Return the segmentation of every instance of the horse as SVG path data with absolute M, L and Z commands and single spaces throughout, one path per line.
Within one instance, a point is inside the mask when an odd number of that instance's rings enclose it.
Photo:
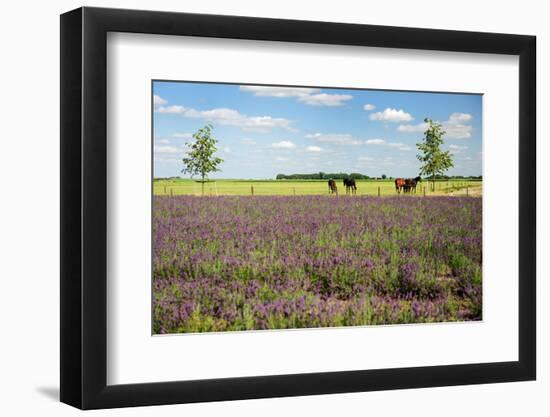
M 405 191 L 404 187 L 406 186 L 406 180 L 403 178 L 396 178 L 394 182 L 395 184 L 396 192 L 399 194 L 403 188 L 404 192 Z
M 416 187 L 418 182 L 421 182 L 421 178 L 422 177 L 418 176 L 412 179 L 406 179 L 405 181 L 404 192 L 411 193 L 411 192 L 416 193 Z
M 349 178 L 344 178 L 343 180 L 343 184 L 346 188 L 346 194 L 350 194 L 355 195 L 357 190 L 355 179 Z
M 336 182 L 332 179 L 331 178 L 328 182 L 329 192 L 329 194 L 334 194 L 338 195 L 338 191 L 337 189 Z

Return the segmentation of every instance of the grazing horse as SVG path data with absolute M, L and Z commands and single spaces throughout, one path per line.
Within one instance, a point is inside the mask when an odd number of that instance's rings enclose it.
M 394 182 L 395 182 L 395 184 L 396 192 L 399 194 L 403 188 L 404 192 L 405 191 L 406 181 L 404 178 L 396 178 Z
M 416 193 L 416 187 L 418 182 L 421 182 L 421 177 L 417 176 L 416 178 L 412 179 L 406 179 L 405 181 L 404 192 L 412 193 Z
M 350 194 L 355 195 L 357 190 L 355 179 L 349 178 L 344 178 L 343 180 L 343 184 L 346 188 L 346 194 Z
M 330 194 L 334 194 L 338 195 L 338 191 L 337 189 L 336 182 L 332 179 L 331 178 L 328 182 L 329 192 Z

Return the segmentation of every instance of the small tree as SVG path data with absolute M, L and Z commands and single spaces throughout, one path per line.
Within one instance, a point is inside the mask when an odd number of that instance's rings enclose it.
M 386 174 L 382 174 L 381 178 L 384 180 L 387 178 Z
M 224 161 L 220 158 L 213 155 L 217 150 L 216 143 L 218 142 L 212 135 L 213 126 L 208 124 L 193 134 L 193 141 L 186 143 L 187 147 L 190 149 L 187 153 L 187 157 L 182 159 L 184 167 L 181 172 L 191 174 L 191 177 L 198 175 L 201 177 L 202 195 L 204 195 L 204 185 L 209 173 L 219 171 L 218 166 Z
M 442 125 L 427 118 L 423 121 L 428 124 L 428 128 L 424 133 L 424 140 L 416 145 L 421 154 L 417 154 L 417 158 L 422 164 L 420 171 L 420 175 L 426 175 L 432 180 L 432 190 L 435 190 L 435 181 L 436 175 L 441 175 L 454 165 L 450 151 L 442 151 L 440 147 L 443 143 L 443 138 L 446 132 L 442 130 Z

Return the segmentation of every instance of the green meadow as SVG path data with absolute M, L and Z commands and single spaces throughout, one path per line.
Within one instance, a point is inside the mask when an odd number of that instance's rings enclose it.
M 329 193 L 327 180 L 241 180 L 222 179 L 204 182 L 204 194 L 213 196 L 220 195 L 321 195 Z M 423 196 L 425 191 L 426 196 L 433 195 L 481 196 L 482 190 L 482 180 L 442 180 L 435 183 L 435 191 L 431 191 L 431 184 L 425 181 L 418 184 L 416 195 Z M 201 183 L 197 181 L 188 179 L 154 179 L 153 188 L 154 195 L 202 195 Z M 396 194 L 394 180 L 356 180 L 357 188 L 357 195 L 384 196 Z M 336 180 L 339 195 L 345 194 L 345 188 L 341 180 Z

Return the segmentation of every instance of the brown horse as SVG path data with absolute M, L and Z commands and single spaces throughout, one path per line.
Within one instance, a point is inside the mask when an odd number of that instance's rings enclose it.
M 336 182 L 332 179 L 331 178 L 328 182 L 329 192 L 330 194 L 334 194 L 338 195 L 338 191 L 337 189 Z
M 404 192 L 405 190 L 406 184 L 406 180 L 403 178 L 396 178 L 394 182 L 395 182 L 395 184 L 396 192 L 399 194 L 403 188 Z
M 346 190 L 346 194 L 350 194 L 355 195 L 357 190 L 355 179 L 351 178 L 344 178 L 343 181 L 343 185 L 345 186 Z

